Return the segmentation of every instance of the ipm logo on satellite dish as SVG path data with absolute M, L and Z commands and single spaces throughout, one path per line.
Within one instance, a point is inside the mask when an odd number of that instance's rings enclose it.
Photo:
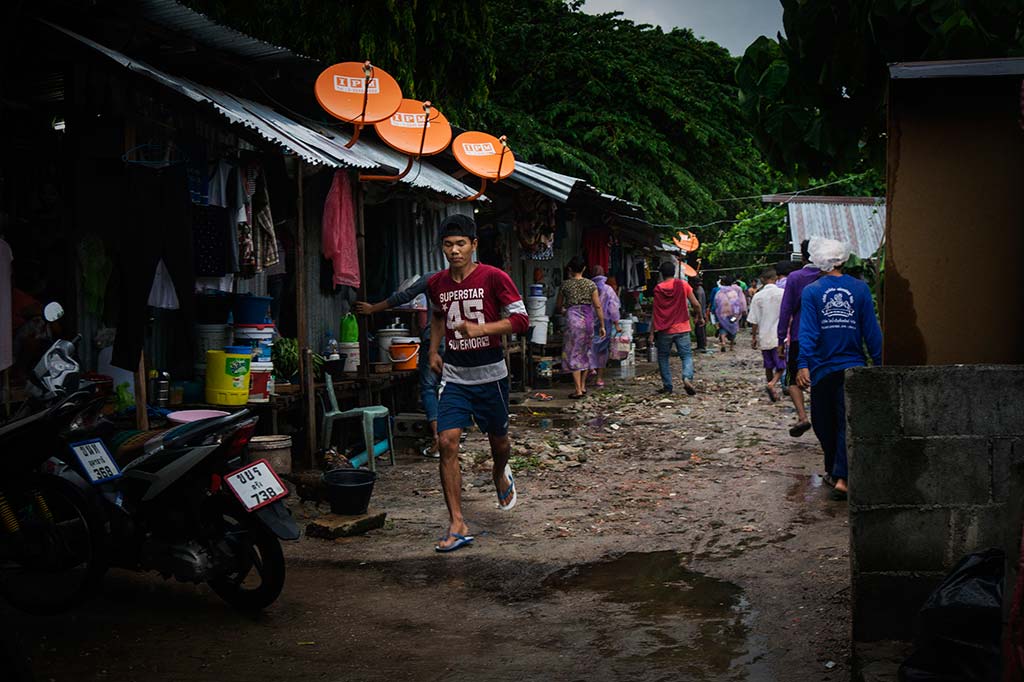
M 463 143 L 462 146 L 466 155 L 471 156 L 488 156 L 496 153 L 495 149 L 492 143 L 486 142 L 484 143 Z
M 429 129 L 430 124 L 425 113 L 412 113 L 396 112 L 390 120 L 392 126 L 404 128 L 423 128 L 425 123 Z
M 340 92 L 355 94 L 362 94 L 365 92 L 369 94 L 380 94 L 380 87 L 378 78 L 370 78 L 368 89 L 365 78 L 340 75 L 335 75 L 333 82 L 334 90 Z

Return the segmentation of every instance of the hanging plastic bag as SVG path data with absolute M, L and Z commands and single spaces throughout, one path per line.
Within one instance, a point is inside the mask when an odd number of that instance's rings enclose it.
M 918 613 L 915 624 L 915 650 L 899 669 L 900 682 L 1000 682 L 1002 674 L 1000 641 L 1001 631 L 1003 581 L 1005 554 L 1001 549 L 993 548 L 965 556 L 928 598 Z
M 356 343 L 359 339 L 359 331 L 357 319 L 353 313 L 349 313 L 341 320 L 340 333 L 340 343 Z
M 612 338 L 610 348 L 610 358 L 616 360 L 623 360 L 628 356 L 631 349 L 632 339 L 624 334 L 618 334 Z

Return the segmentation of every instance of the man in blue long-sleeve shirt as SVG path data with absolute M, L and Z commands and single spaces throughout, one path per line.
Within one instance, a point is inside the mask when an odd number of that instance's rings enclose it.
M 824 276 L 805 287 L 801 295 L 798 371 L 797 381 L 802 388 L 812 387 L 811 414 L 813 429 L 823 448 L 826 472 L 834 481 L 833 499 L 846 499 L 847 490 L 847 467 L 844 371 L 849 368 L 867 365 L 864 350 L 865 344 L 874 365 L 881 365 L 882 334 L 875 313 L 870 288 L 862 281 L 842 273 L 841 267 L 849 257 L 848 245 L 834 240 L 814 238 L 809 245 L 811 262 L 822 270 Z
M 439 457 L 437 443 L 438 390 L 441 378 L 430 368 L 429 354 L 431 325 L 429 321 L 423 327 L 419 352 L 418 365 L 421 400 L 427 420 L 431 428 L 432 442 L 421 450 L 422 455 L 435 458 Z M 357 314 L 370 315 L 409 303 L 419 295 L 426 294 L 428 281 L 438 272 L 434 271 L 422 276 L 404 290 L 393 292 L 386 300 L 373 304 L 365 302 L 357 302 L 354 307 Z

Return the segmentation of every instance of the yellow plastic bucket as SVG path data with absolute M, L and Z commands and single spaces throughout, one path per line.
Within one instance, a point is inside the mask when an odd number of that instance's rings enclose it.
M 251 355 L 228 353 L 222 350 L 208 350 L 206 354 L 206 377 L 205 392 L 206 402 L 211 404 L 237 406 L 246 404 L 249 397 L 251 362 Z

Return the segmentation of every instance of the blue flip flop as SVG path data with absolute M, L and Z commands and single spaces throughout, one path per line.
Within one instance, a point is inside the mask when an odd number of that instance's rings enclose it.
M 452 537 L 456 538 L 456 542 L 449 546 L 445 547 L 438 545 L 435 546 L 435 551 L 443 553 L 451 552 L 468 545 L 474 541 L 474 536 L 466 536 L 456 533 L 450 533 L 439 540 L 442 541 Z
M 518 497 L 516 490 L 515 483 L 510 465 L 506 464 L 504 475 L 509 480 L 509 486 L 506 490 L 504 496 L 498 491 L 498 497 L 499 501 L 497 505 L 498 509 L 504 511 L 510 510 L 516 505 Z

